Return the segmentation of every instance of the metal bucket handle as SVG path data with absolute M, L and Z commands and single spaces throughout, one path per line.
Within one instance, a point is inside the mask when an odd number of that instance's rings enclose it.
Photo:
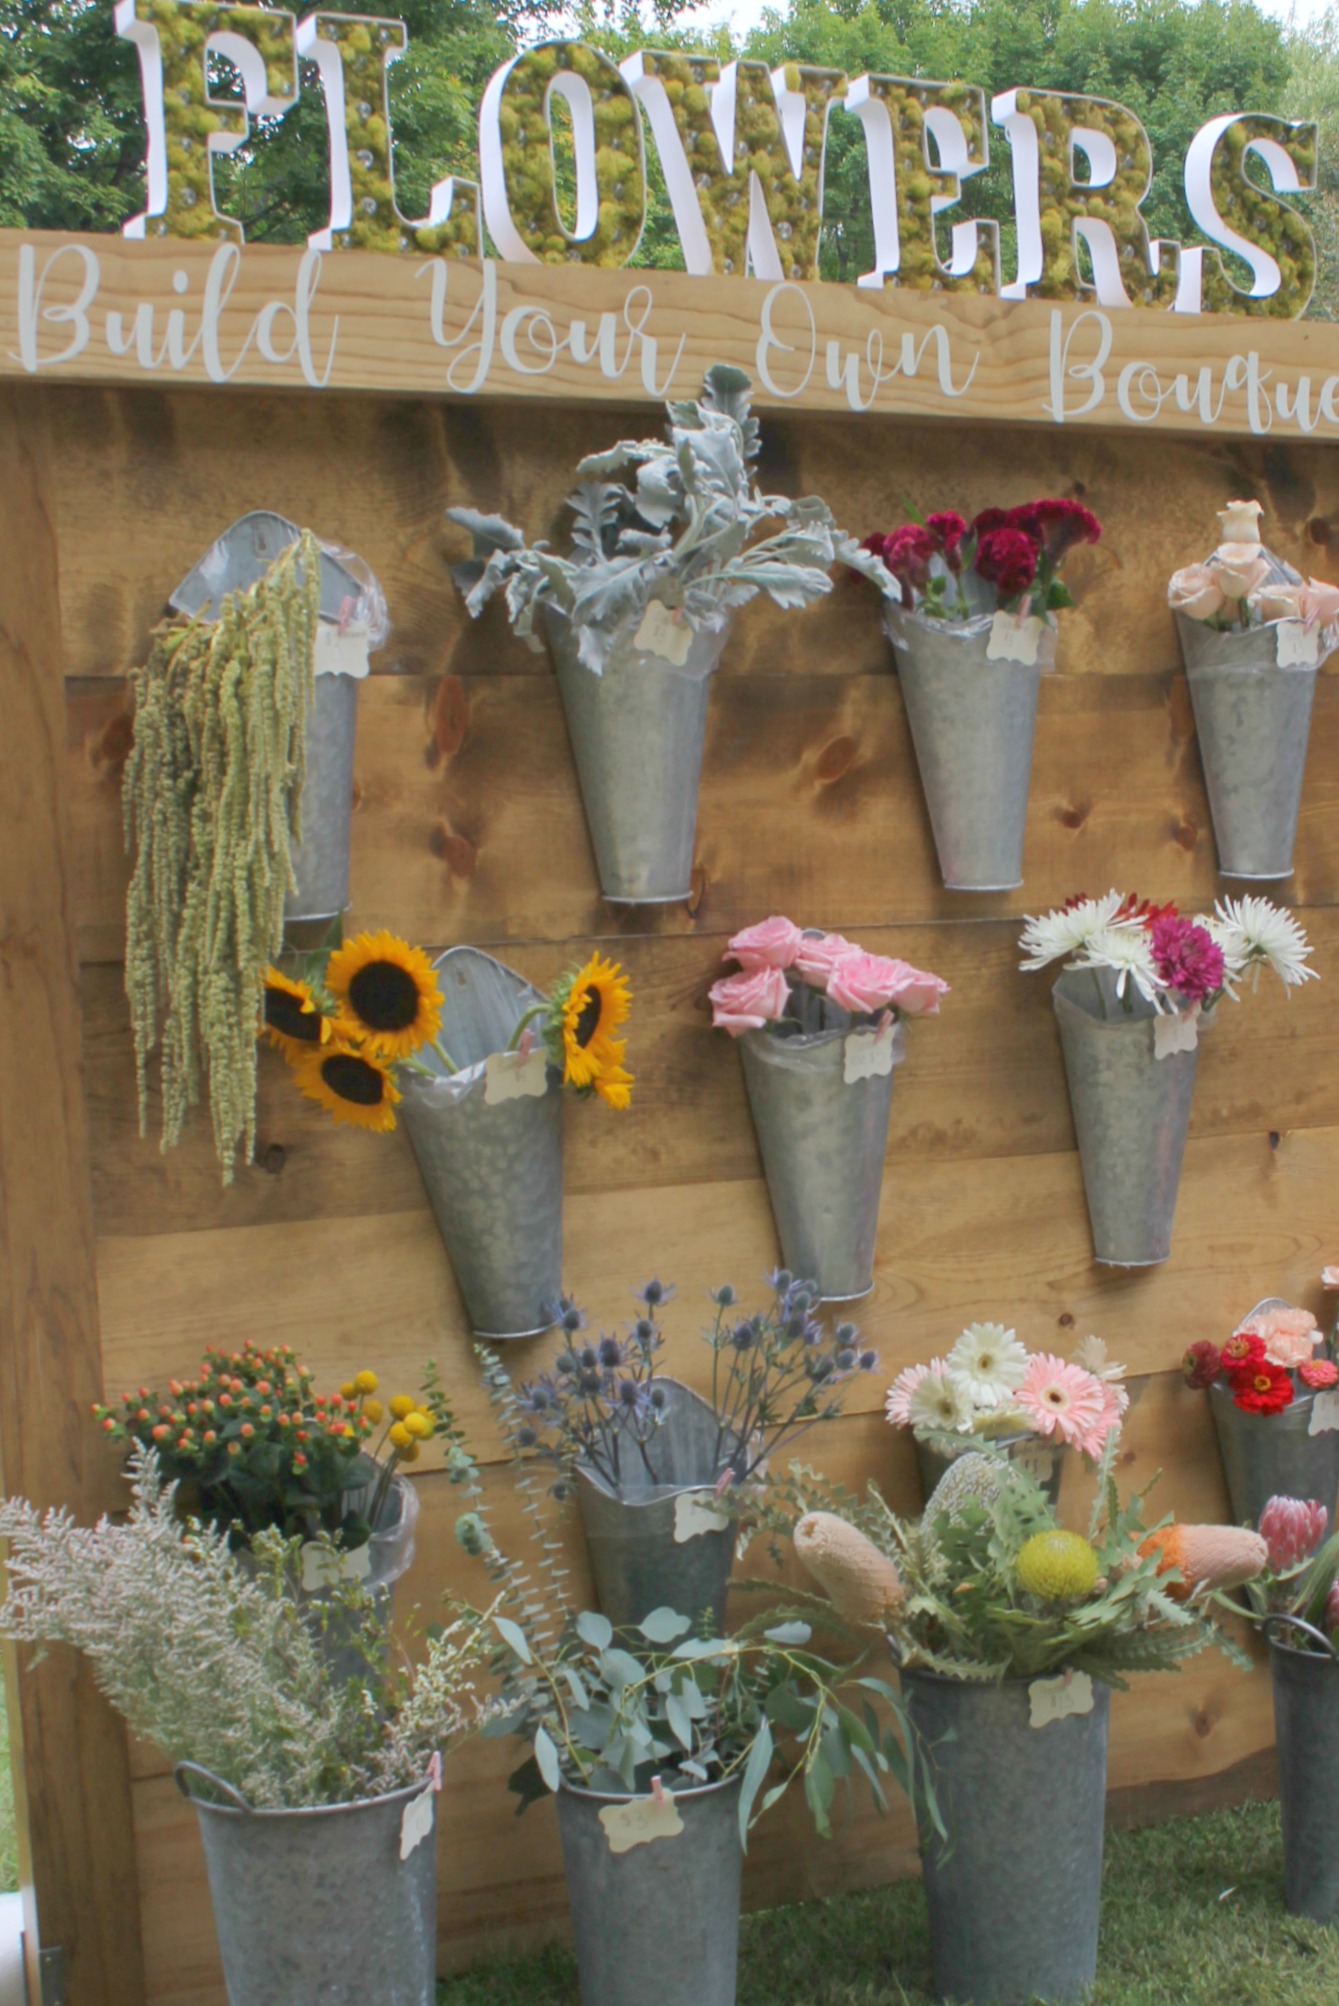
M 230 1807 L 251 1815 L 253 1807 L 234 1787 L 202 1765 L 183 1759 L 174 1766 L 173 1775 L 181 1794 L 193 1803 L 203 1802 L 189 1786 L 191 1777 L 203 1779 L 213 1791 L 219 1793 Z
M 1276 1627 L 1284 1627 L 1300 1631 L 1334 1661 L 1339 1663 L 1339 1653 L 1331 1639 L 1315 1626 L 1296 1615 L 1285 1613 L 1277 1613 L 1264 1617 L 1261 1626 L 1268 1640 L 1274 1642 L 1271 1631 Z

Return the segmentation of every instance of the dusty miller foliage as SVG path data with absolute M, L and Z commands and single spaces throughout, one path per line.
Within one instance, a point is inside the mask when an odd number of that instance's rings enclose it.
M 135 1046 L 141 1134 L 146 1131 L 149 1058 L 161 1040 L 163 1149 L 176 1145 L 189 1111 L 208 1090 L 215 1145 L 225 1184 L 232 1180 L 238 1143 L 249 1162 L 254 1148 L 257 1037 L 264 969 L 282 948 L 284 900 L 293 883 L 291 848 L 300 838 L 300 803 L 319 611 L 320 557 L 315 538 L 306 531 L 254 586 L 225 598 L 216 621 L 174 621 L 157 630 L 148 661 L 134 672 L 135 736 L 122 783 L 126 842 L 135 859 L 127 896 L 126 984 Z
M 172 1762 L 190 1760 L 210 1770 L 262 1810 L 350 1802 L 423 1780 L 433 1755 L 461 1733 L 485 1722 L 493 1708 L 477 1698 L 471 1676 L 482 1660 L 474 1626 L 456 1624 L 431 1638 L 422 1661 L 413 1667 L 389 1663 L 383 1624 L 369 1595 L 354 1583 L 342 1583 L 316 1600 L 300 1601 L 291 1590 L 300 1542 L 263 1532 L 253 1541 L 254 1575 L 235 1564 L 225 1532 L 180 1519 L 174 1486 L 163 1486 L 155 1455 L 137 1448 L 131 1462 L 133 1503 L 126 1521 L 80 1527 L 64 1509 L 40 1514 L 22 1498 L 0 1503 L 0 1534 L 8 1543 L 9 1596 L 0 1614 L 0 1632 L 25 1642 L 70 1644 L 87 1658 L 98 1685 L 136 1733 L 154 1742 Z M 323 1623 L 361 1652 L 367 1670 L 352 1680 L 340 1675 L 321 1639 Z
M 452 570 L 475 618 L 495 595 L 503 592 L 512 626 L 537 651 L 543 646 L 535 616 L 549 607 L 567 616 L 577 633 L 580 660 L 600 675 L 621 635 L 635 632 L 648 605 L 656 600 L 681 611 L 695 632 L 720 631 L 731 612 L 762 592 L 786 609 L 808 605 L 832 589 L 829 568 L 850 546 L 822 499 L 763 495 L 753 471 L 761 444 L 758 420 L 750 413 L 750 379 L 740 370 L 718 364 L 708 371 L 700 400 L 668 403 L 666 440 L 625 441 L 579 462 L 577 486 L 567 500 L 573 516 L 571 556 L 559 555 L 542 542 L 528 547 L 521 531 L 501 517 L 457 507 L 446 514 L 474 537 L 474 558 Z M 757 535 L 768 520 L 782 526 L 768 535 Z

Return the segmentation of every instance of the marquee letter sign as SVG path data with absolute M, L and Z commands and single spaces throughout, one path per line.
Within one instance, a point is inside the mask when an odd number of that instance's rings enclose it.
M 315 65 L 329 133 L 329 220 L 308 240 L 314 250 L 354 248 L 484 257 L 484 225 L 504 260 L 626 267 L 640 243 L 646 216 L 646 128 L 657 151 L 688 273 L 785 283 L 818 279 L 828 124 L 841 111 L 862 125 L 873 220 L 874 264 L 857 285 L 1089 301 L 1104 311 L 1137 305 L 1190 313 L 1232 311 L 1288 318 L 1303 312 L 1315 283 L 1315 246 L 1307 223 L 1285 197 L 1316 188 L 1317 126 L 1260 114 L 1222 114 L 1196 134 L 1183 165 L 1188 207 L 1207 244 L 1152 240 L 1141 209 L 1152 185 L 1153 157 L 1145 128 L 1129 109 L 1105 99 L 1015 87 L 990 102 L 976 86 L 790 64 L 780 67 L 649 49 L 616 63 L 580 40 L 554 39 L 515 56 L 489 80 L 479 111 L 479 181 L 450 176 L 434 184 L 426 217 L 406 219 L 397 203 L 388 69 L 407 49 L 407 31 L 399 20 L 316 12 L 301 20 L 277 8 L 199 0 L 116 0 L 115 26 L 138 50 L 147 134 L 148 201 L 125 234 L 242 240 L 242 225 L 216 208 L 212 159 L 245 143 L 251 115 L 280 118 L 298 98 L 301 57 Z M 1017 269 L 1001 283 L 997 225 L 964 213 L 964 187 L 989 164 L 989 122 L 1010 146 L 1017 241 Z M 558 105 L 575 172 L 570 211 L 557 169 Z M 227 59 L 241 78 L 240 96 L 211 83 L 211 59 Z M 1223 264 L 1222 251 L 1244 264 L 1251 282 L 1243 288 Z

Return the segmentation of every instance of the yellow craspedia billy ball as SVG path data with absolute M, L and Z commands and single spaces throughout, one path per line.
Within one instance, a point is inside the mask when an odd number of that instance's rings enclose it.
M 1075 1533 L 1057 1529 L 1034 1534 L 1021 1546 L 1016 1563 L 1016 1578 L 1022 1591 L 1046 1602 L 1076 1602 L 1091 1594 L 1098 1578 L 1099 1563 L 1096 1551 L 1088 1541 Z

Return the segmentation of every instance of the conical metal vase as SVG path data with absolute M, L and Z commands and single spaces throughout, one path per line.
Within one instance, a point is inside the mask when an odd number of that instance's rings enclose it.
M 357 713 L 358 679 L 346 674 L 322 673 L 315 678 L 315 702 L 308 722 L 306 767 L 301 800 L 302 839 L 291 852 L 295 883 L 285 902 L 285 919 L 290 922 L 331 920 L 348 908 L 350 892 L 350 856 Z
M 432 1069 L 430 1076 L 401 1069 L 402 1113 L 444 1244 L 476 1335 L 489 1340 L 534 1336 L 553 1326 L 562 1289 L 563 1106 L 560 1074 L 536 1050 L 526 1062 L 507 1049 L 522 1015 L 543 998 L 524 978 L 475 948 L 451 948 L 434 963 L 445 1001 L 439 1041 L 459 1070 L 450 1075 L 430 1046 L 417 1056 Z
M 1276 1415 L 1250 1414 L 1237 1407 L 1229 1385 L 1217 1380 L 1207 1389 L 1234 1521 L 1256 1527 L 1270 1497 L 1285 1496 L 1324 1504 L 1334 1528 L 1339 1497 L 1339 1431 L 1309 1432 L 1315 1413 L 1316 1393 L 1298 1387 L 1290 1404 Z
M 712 1404 L 679 1382 L 656 1376 L 667 1400 L 666 1416 L 647 1444 L 648 1467 L 632 1442 L 624 1442 L 617 1488 L 590 1465 L 578 1464 L 576 1490 L 600 1609 L 618 1629 L 636 1626 L 655 1608 L 668 1607 L 698 1622 L 708 1611 L 715 1635 L 723 1630 L 728 1585 L 734 1562 L 734 1520 L 716 1504 L 715 1483 L 738 1444 L 738 1436 L 721 1432 Z
M 1278 667 L 1275 625 L 1225 634 L 1178 613 L 1177 620 L 1201 752 L 1221 875 L 1268 881 L 1291 876 L 1317 672 L 1314 667 Z
M 381 1797 L 337 1806 L 278 1811 L 254 1810 L 228 1785 L 192 1763 L 180 1763 L 174 1774 L 198 1813 L 229 2006 L 433 2006 L 436 1989 L 436 1799 L 431 1784 L 419 1784 Z M 407 1842 L 422 1825 L 427 1829 L 404 1858 Z
M 911 611 L 889 607 L 884 621 L 893 649 L 945 888 L 999 892 L 1022 885 L 1024 840 L 1041 674 L 1055 662 L 1055 629 L 1043 627 L 1034 664 L 989 657 L 992 621 L 980 618 L 959 626 L 928 620 Z
M 738 1820 L 740 1781 L 736 1779 L 672 1792 L 673 1807 L 657 1812 L 653 1800 L 600 1794 L 564 1784 L 558 1795 L 558 1820 L 573 1926 L 582 2006 L 735 2006 L 742 1860 Z
M 633 623 L 615 643 L 601 674 L 596 675 L 578 659 L 578 629 L 552 607 L 546 611 L 547 632 L 575 759 L 603 897 L 617 903 L 675 903 L 687 898 L 691 890 L 698 798 L 711 680 L 728 637 L 728 629 L 695 633 L 683 666 L 632 645 Z
M 1085 1997 L 1096 1976 L 1101 1891 L 1110 1691 L 1094 1684 L 1091 1711 L 1063 1715 L 1034 1728 L 1030 1682 L 970 1683 L 903 1669 L 902 1690 L 923 1760 L 929 1763 L 948 1834 L 947 1844 L 923 1833 L 920 1853 L 929 1918 L 935 1997 L 958 2006 L 1066 2006 Z
M 1167 1259 L 1196 1076 L 1198 1049 L 1155 1056 L 1153 1007 L 1127 989 L 1128 1013 L 1116 995 L 1109 970 L 1062 973 L 1053 991 L 1091 1227 L 1094 1259 L 1102 1264 L 1126 1267 L 1155 1265 Z
M 915 1439 L 915 1453 L 925 1501 L 927 1505 L 940 1480 L 962 1455 L 977 1452 L 996 1452 L 1023 1468 L 1041 1485 L 1053 1507 L 1058 1507 L 1063 1470 L 1064 1444 L 1028 1431 L 998 1436 L 963 1435 L 951 1450 L 939 1448 L 919 1439 Z
M 872 1290 L 878 1219 L 893 1089 L 893 1069 L 847 1080 L 847 1038 L 873 1036 L 868 1030 L 830 1029 L 788 1036 L 762 1030 L 745 1032 L 738 1040 L 745 1081 L 785 1267 L 797 1277 L 814 1283 L 824 1301 L 855 1300 Z M 894 1032 L 893 1053 L 901 1052 Z
M 1316 1649 L 1299 1648 L 1304 1641 L 1299 1629 L 1280 1623 L 1271 1626 L 1270 1646 L 1283 1837 L 1285 1902 L 1288 1912 L 1325 1924 L 1339 1923 L 1339 1661 L 1329 1640 L 1314 1632 L 1309 1636 Z

